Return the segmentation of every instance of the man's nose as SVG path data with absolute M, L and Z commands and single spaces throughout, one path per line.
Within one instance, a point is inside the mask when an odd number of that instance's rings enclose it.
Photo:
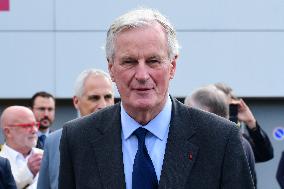
M 105 99 L 103 98 L 101 98 L 98 104 L 98 110 L 105 108 L 107 105 L 107 103 Z
M 44 116 L 48 116 L 50 112 L 47 108 L 44 110 Z
M 140 81 L 144 81 L 148 80 L 149 76 L 149 72 L 148 68 L 149 69 L 145 62 L 146 61 L 139 61 L 139 62 L 136 68 L 135 73 L 135 78 Z
M 35 125 L 31 127 L 31 132 L 33 133 L 37 133 L 38 131 L 38 127 L 39 126 Z

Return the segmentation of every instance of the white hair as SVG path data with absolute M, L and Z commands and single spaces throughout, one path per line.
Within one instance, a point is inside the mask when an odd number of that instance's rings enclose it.
M 135 10 L 134 10 L 127 13 L 117 18 L 112 24 L 109 29 L 107 33 L 106 44 L 105 51 L 106 49 L 106 56 L 109 61 L 114 59 L 113 58 L 115 53 L 115 39 L 119 33 L 126 29 L 136 28 L 148 26 L 154 23 L 159 23 L 162 27 L 167 37 L 168 43 L 168 55 L 170 59 L 172 59 L 178 54 L 179 46 L 178 42 L 176 38 L 176 33 L 173 27 L 166 17 L 164 17 L 161 13 L 156 10 L 150 9 L 140 8 Z
M 83 95 L 84 91 L 84 84 L 87 78 L 91 75 L 95 75 L 102 76 L 109 80 L 111 82 L 112 82 L 110 77 L 109 74 L 101 70 L 95 69 L 88 69 L 83 71 L 78 75 L 78 76 L 75 82 L 74 89 L 74 95 L 80 97 Z

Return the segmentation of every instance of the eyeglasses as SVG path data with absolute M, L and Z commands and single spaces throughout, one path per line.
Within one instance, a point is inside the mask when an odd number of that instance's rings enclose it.
M 32 123 L 26 123 L 12 124 L 9 126 L 19 127 L 26 128 L 30 128 L 34 127 L 39 128 L 40 124 L 39 122 L 34 122 Z
M 34 107 L 34 109 L 38 110 L 36 111 L 45 112 L 47 110 L 49 112 L 55 111 L 54 110 L 54 108 L 48 107 L 50 108 L 42 107 Z

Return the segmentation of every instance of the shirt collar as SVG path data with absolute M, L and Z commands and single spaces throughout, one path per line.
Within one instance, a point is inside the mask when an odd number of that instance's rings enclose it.
M 152 120 L 146 125 L 142 127 L 149 131 L 154 135 L 161 140 L 163 140 L 165 136 L 169 126 L 171 117 L 172 104 L 169 94 L 165 105 L 161 112 Z M 137 128 L 141 127 L 143 126 L 137 122 L 131 117 L 127 114 L 121 102 L 121 119 L 122 129 L 124 140 L 127 140 Z
M 10 147 L 5 143 L 3 146 L 3 150 L 5 147 L 7 154 L 8 152 L 9 156 L 16 160 L 18 158 L 24 158 L 25 160 L 25 157 L 19 152 Z M 32 148 L 29 154 L 26 158 L 27 158 L 32 154 L 34 153 L 34 148 Z
M 47 132 L 42 132 L 38 130 L 38 134 L 37 132 L 38 137 L 43 136 L 41 135 L 45 135 L 47 137 L 49 133 L 49 128 L 45 131 Z

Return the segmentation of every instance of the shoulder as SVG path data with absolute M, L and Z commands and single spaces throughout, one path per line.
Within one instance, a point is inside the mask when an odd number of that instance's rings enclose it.
M 68 130 L 68 133 L 81 133 L 83 130 L 91 128 L 92 130 L 101 129 L 105 129 L 105 123 L 109 123 L 110 121 L 114 116 L 114 115 L 118 116 L 118 113 L 120 117 L 120 104 L 115 104 L 115 105 L 108 107 L 105 108 L 97 112 L 95 112 L 89 115 L 75 119 L 65 123 L 63 126 L 63 132 L 62 130 L 63 133 L 67 131 L 64 131 L 64 130 Z
M 7 170 L 8 172 L 10 168 L 10 163 L 8 159 L 0 156 L 0 170 L 4 170 L 4 174 Z
M 227 119 L 226 119 L 215 114 L 194 108 L 188 107 L 174 99 L 173 100 L 173 110 L 174 114 L 182 120 L 190 120 L 191 123 L 198 125 L 198 127 L 209 126 L 215 125 L 215 127 L 220 127 L 224 128 L 229 127 L 234 127 L 235 129 L 236 125 L 235 124 Z M 213 127 L 209 129 L 214 129 Z
M 222 117 L 216 115 L 212 113 L 207 112 L 197 109 L 188 107 L 174 99 L 173 100 L 172 120 L 179 128 L 182 123 L 185 126 L 181 129 L 191 131 L 188 133 L 194 132 L 199 139 L 202 140 L 205 138 L 218 141 L 224 140 L 228 140 L 231 135 L 239 135 L 239 130 L 236 125 L 232 122 Z
M 8 160 L 5 158 L 0 156 L 0 165 L 2 166 L 8 163 Z
M 48 141 L 51 141 L 61 137 L 62 132 L 62 128 L 57 130 L 56 130 L 49 134 L 49 136 L 47 138 Z
M 63 128 L 59 129 L 53 132 L 47 137 L 45 145 L 44 150 L 51 149 L 57 149 L 53 146 L 57 146 L 59 145 L 62 133 L 62 129 Z
M 9 167 L 9 161 L 5 158 L 0 156 L 0 177 L 2 177 L 4 173 L 5 174 L 6 174 L 9 168 L 8 165 Z

